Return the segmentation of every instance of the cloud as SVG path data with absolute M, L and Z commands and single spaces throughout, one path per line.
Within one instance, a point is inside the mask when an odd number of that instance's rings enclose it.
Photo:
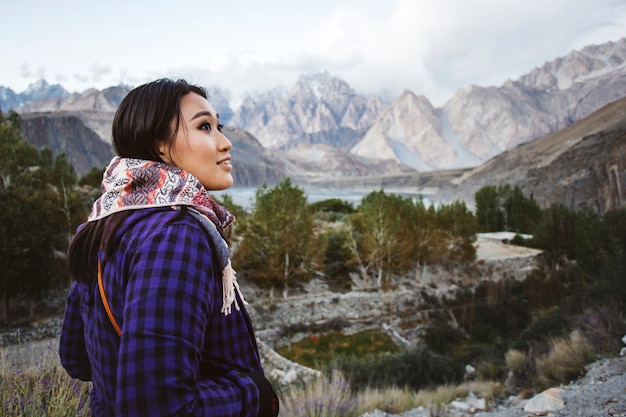
M 517 0 L 441 0 L 437 2 L 418 2 L 411 0 L 399 0 L 363 9 L 359 3 L 349 3 L 335 10 L 326 25 L 320 29 L 317 49 L 330 72 L 341 75 L 355 88 L 372 93 L 380 93 L 385 88 L 398 96 L 405 88 L 424 95 L 440 106 L 459 88 L 471 84 L 487 86 L 500 84 L 510 78 L 514 79 L 540 65 L 599 39 L 603 42 L 619 39 L 625 32 L 626 1 L 596 0 L 528 0 L 521 2 Z M 336 57 L 359 57 L 352 66 L 338 66 L 332 59 Z
M 132 20 L 130 12 L 144 13 L 145 5 L 138 1 L 128 8 L 128 19 L 120 21 L 120 29 L 112 33 L 105 24 L 94 21 L 92 30 L 77 39 L 75 26 L 71 31 L 55 30 L 59 23 L 42 18 L 27 31 L 16 17 L 0 28 L 23 42 L 14 44 L 7 53 L 23 63 L 19 68 L 13 62 L 0 62 L 5 84 L 11 74 L 20 74 L 13 82 L 20 83 L 42 77 L 48 72 L 56 74 L 57 80 L 66 79 L 68 92 L 122 84 L 135 85 L 163 76 L 182 77 L 207 87 L 219 87 L 230 91 L 235 101 L 248 92 L 271 89 L 277 86 L 291 87 L 301 75 L 326 71 L 345 80 L 360 93 L 381 95 L 389 101 L 407 89 L 425 96 L 437 106 L 443 105 L 457 89 L 472 84 L 484 86 L 498 85 L 509 79 L 515 79 L 548 61 L 590 44 L 617 40 L 626 34 L 626 0 L 438 0 L 320 0 L 315 5 L 297 6 L 274 1 L 248 5 L 248 15 L 241 15 L 239 8 L 226 5 L 218 10 L 210 25 L 190 25 L 183 31 L 163 31 L 170 22 L 166 4 L 156 3 L 146 21 Z M 94 13 L 90 8 L 71 8 L 65 16 L 68 22 L 92 22 L 80 13 Z M 61 57 L 55 52 L 59 45 L 72 45 L 71 52 Z M 100 13 L 112 13 L 118 6 L 102 3 Z M 208 7 L 204 3 L 186 0 L 187 7 Z M 24 7 L 14 5 L 21 15 L 28 13 Z
M 109 75 L 112 71 L 110 65 L 102 65 L 95 61 L 89 68 L 90 72 L 90 78 L 92 82 L 96 83 L 100 83 L 106 75 Z
M 73 80 L 78 83 L 81 84 L 85 84 L 89 83 L 90 80 L 89 77 L 83 74 L 77 73 L 76 72 L 73 76 Z
M 37 80 L 45 78 L 46 70 L 44 66 L 39 66 L 35 71 L 31 71 L 29 63 L 23 62 L 20 66 L 20 77 L 27 79 L 33 79 L 33 78 Z
M 417 94 L 423 94 L 437 106 L 443 105 L 459 88 L 472 84 L 484 86 L 499 85 L 509 79 L 515 79 L 537 66 L 594 42 L 616 40 L 626 32 L 626 1 L 604 0 L 498 0 L 441 0 L 434 2 L 407 0 L 369 1 L 341 1 L 325 16 L 312 19 L 312 26 L 302 21 L 299 33 L 275 34 L 273 39 L 261 34 L 244 42 L 239 31 L 224 33 L 225 38 L 232 34 L 230 47 L 206 57 L 206 63 L 186 64 L 155 72 L 156 76 L 178 75 L 207 86 L 216 86 L 226 89 L 239 98 L 250 91 L 270 89 L 281 85 L 290 87 L 300 75 L 326 71 L 345 80 L 360 93 L 381 95 L 389 101 L 408 89 Z M 129 71 L 125 79 L 146 79 L 149 74 Z M 257 33 L 258 29 L 251 28 L 250 33 Z

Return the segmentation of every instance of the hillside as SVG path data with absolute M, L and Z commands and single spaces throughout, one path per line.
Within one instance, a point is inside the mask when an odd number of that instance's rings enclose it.
M 81 118 L 66 112 L 50 112 L 46 113 L 27 113 L 22 115 L 22 133 L 28 142 L 40 149 L 44 147 L 52 150 L 54 154 L 64 153 L 79 174 L 85 174 L 93 167 L 104 167 L 110 160 L 114 153 L 111 145 L 102 141 L 98 135 L 84 124 Z
M 626 97 L 606 106 L 587 117 L 563 129 L 521 145 L 497 156 L 452 181 L 452 185 L 440 197 L 445 200 L 460 198 L 470 201 L 477 190 L 486 185 L 500 185 L 507 184 L 518 185 L 528 196 L 533 196 L 542 207 L 554 203 L 560 203 L 571 209 L 590 208 L 601 213 L 626 206 L 626 102 Z

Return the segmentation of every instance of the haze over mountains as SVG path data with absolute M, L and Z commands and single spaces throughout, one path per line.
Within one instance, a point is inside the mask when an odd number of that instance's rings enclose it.
M 226 93 L 216 88 L 209 88 L 210 100 L 228 126 L 227 134 L 234 143 L 233 158 L 241 164 L 235 172 L 237 185 L 272 184 L 289 175 L 296 182 L 326 184 L 366 177 L 390 178 L 401 174 L 408 178 L 435 178 L 424 173 L 445 173 L 441 178 L 459 175 L 525 143 L 565 128 L 606 105 L 626 96 L 626 39 L 586 47 L 538 67 L 516 80 L 508 80 L 498 87 L 468 86 L 459 90 L 441 108 L 435 108 L 427 98 L 407 90 L 388 104 L 377 97 L 367 97 L 353 90 L 346 82 L 327 73 L 302 76 L 291 89 L 277 89 L 251 95 L 235 110 L 229 107 Z M 0 105 L 2 109 L 16 108 L 23 118 L 26 139 L 40 146 L 48 146 L 55 152 L 64 152 L 82 174 L 92 166 L 103 166 L 111 157 L 110 126 L 115 110 L 131 87 L 121 86 L 70 94 L 58 85 L 50 86 L 42 80 L 19 95 L 6 87 L 0 87 Z M 623 181 L 623 166 L 618 166 L 616 179 Z

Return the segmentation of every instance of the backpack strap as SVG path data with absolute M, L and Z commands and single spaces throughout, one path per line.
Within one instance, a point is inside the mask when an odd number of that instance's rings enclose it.
M 104 288 L 103 283 L 101 271 L 100 259 L 98 259 L 98 282 L 99 290 L 104 307 L 111 323 L 115 330 L 117 335 L 121 337 L 121 330 L 114 317 L 107 299 Z

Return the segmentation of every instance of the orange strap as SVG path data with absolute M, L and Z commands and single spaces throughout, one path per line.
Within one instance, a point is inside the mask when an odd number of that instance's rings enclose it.
M 121 330 L 116 321 L 110 308 L 104 289 L 101 271 L 100 261 L 98 258 L 98 284 L 101 297 L 107 314 L 118 336 L 121 336 Z

